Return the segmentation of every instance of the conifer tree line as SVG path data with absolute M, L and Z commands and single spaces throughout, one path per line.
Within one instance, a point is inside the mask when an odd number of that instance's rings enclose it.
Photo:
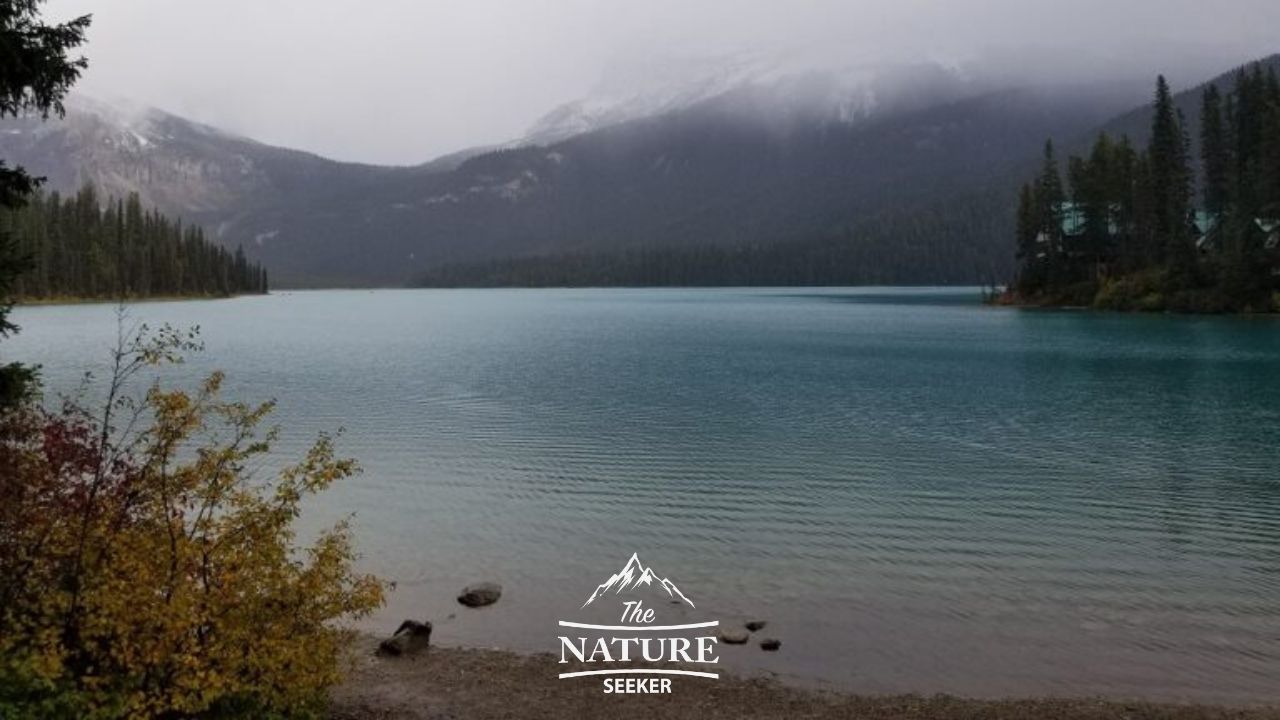
M 1070 157 L 1065 167 L 1065 182 L 1051 141 L 1046 143 L 1041 170 L 1035 180 L 1023 186 L 1018 204 L 1016 238 L 1019 273 L 1006 298 L 1015 302 L 1082 305 L 1113 309 L 1206 312 L 1266 312 L 1280 309 L 1280 83 L 1274 69 L 1257 64 L 1239 70 L 1229 93 L 1211 84 L 1202 92 L 1198 158 L 1192 150 L 1191 125 L 1177 109 L 1165 77 L 1158 78 L 1148 147 L 1137 149 L 1128 137 L 1099 136 L 1086 157 Z
M 1009 272 L 1003 267 L 995 267 L 982 239 L 1007 233 L 1011 209 L 1003 183 L 1000 188 L 986 189 L 933 203 L 909 205 L 824 231 L 774 241 L 727 246 L 693 242 L 682 244 L 657 244 L 616 249 L 521 256 L 439 265 L 416 277 L 412 284 L 421 287 L 727 287 L 967 284 L 990 281 Z
M 218 296 L 267 292 L 267 273 L 260 265 L 248 261 L 241 247 L 233 253 L 207 240 L 201 227 L 169 219 L 155 210 L 144 210 L 137 193 L 125 199 L 102 199 L 93 186 L 86 186 L 73 196 L 35 193 L 23 207 L 0 212 L 0 229 L 11 236 L 16 256 L 25 257 L 28 270 L 15 278 L 11 291 L 19 299 L 62 298 L 141 298 L 161 296 Z

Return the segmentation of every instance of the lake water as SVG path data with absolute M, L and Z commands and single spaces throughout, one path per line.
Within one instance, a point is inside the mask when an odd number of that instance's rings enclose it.
M 354 512 L 364 566 L 399 583 L 390 605 L 369 627 L 385 631 L 404 616 L 433 619 L 439 642 L 556 651 L 556 618 L 567 617 L 634 552 L 698 603 L 698 611 L 731 623 L 759 615 L 785 644 L 775 655 L 750 646 L 721 649 L 724 663 L 867 692 L 949 692 L 973 695 L 1106 695 L 1218 701 L 1280 701 L 1280 323 L 1271 319 L 1148 317 L 983 308 L 972 290 L 714 290 L 290 291 L 227 301 L 139 304 L 133 319 L 201 326 L 207 350 L 168 376 L 185 382 L 215 367 L 228 371 L 230 394 L 246 399 L 279 399 L 280 456 L 297 455 L 316 432 L 345 427 L 339 448 L 362 463 L 365 473 L 321 497 L 303 518 L 310 528 Z M 20 308 L 21 335 L 3 344 L 6 356 L 42 363 L 50 390 L 70 389 L 82 372 L 102 363 L 116 329 L 110 305 Z M 461 609 L 452 598 L 468 582 L 490 579 L 505 585 L 503 601 L 479 612 Z

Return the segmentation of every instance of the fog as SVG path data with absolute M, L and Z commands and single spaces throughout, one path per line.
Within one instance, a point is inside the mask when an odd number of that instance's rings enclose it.
M 1176 86 L 1189 86 L 1226 67 L 1279 51 L 1280 3 L 1273 0 L 1069 0 L 785 0 L 625 0 L 373 0 L 359 4 L 329 0 L 220 0 L 216 3 L 155 0 L 50 0 L 44 10 L 53 20 L 92 12 L 94 21 L 85 53 L 92 63 L 79 89 L 92 95 L 146 103 L 267 142 L 304 149 L 345 160 L 409 165 L 462 148 L 516 139 L 545 112 L 603 86 L 614 92 L 679 75 L 681 63 L 692 68 L 750 56 L 756 64 L 813 67 L 933 61 L 957 65 L 1018 83 L 1058 83 L 1168 73 Z

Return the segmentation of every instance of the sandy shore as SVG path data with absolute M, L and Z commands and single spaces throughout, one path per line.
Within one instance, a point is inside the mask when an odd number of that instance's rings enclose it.
M 555 675 L 564 670 L 550 654 L 522 655 L 503 651 L 431 647 L 427 652 L 410 658 L 381 659 L 373 656 L 373 640 L 363 640 L 355 647 L 351 676 L 332 693 L 331 720 L 421 720 L 511 718 L 605 718 L 612 720 L 679 718 L 819 718 L 1013 720 L 1192 719 L 1280 719 L 1280 708 L 1222 708 L 1194 705 L 1170 705 L 1092 700 L 1034 700 L 996 701 L 920 696 L 868 697 L 792 688 L 771 680 L 723 676 L 718 680 L 683 678 L 674 681 L 671 695 L 606 695 L 599 679 L 558 680 Z

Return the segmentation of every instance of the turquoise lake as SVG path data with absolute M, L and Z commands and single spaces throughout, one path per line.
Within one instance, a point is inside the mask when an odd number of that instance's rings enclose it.
M 776 655 L 749 646 L 721 648 L 724 664 L 823 686 L 869 692 L 946 692 L 970 695 L 1096 695 L 1233 702 L 1280 701 L 1280 321 L 1270 318 L 1136 316 L 985 308 L 972 289 L 286 291 L 232 300 L 138 304 L 129 309 L 130 320 L 200 327 L 207 350 L 164 375 L 166 382 L 187 383 L 217 367 L 228 372 L 228 394 L 244 400 L 276 399 L 283 435 L 265 467 L 298 456 L 319 431 L 345 429 L 338 446 L 365 470 L 310 505 L 302 523 L 309 530 L 354 513 L 363 566 L 398 583 L 390 604 L 367 628 L 385 633 L 404 617 L 431 619 L 440 643 L 556 652 L 557 618 L 566 618 L 634 552 L 697 603 L 699 613 L 731 624 L 758 615 L 784 644 Z M 48 394 L 73 390 L 84 371 L 102 371 L 117 328 L 113 305 L 22 307 L 14 315 L 23 333 L 0 344 L 6 358 L 42 363 Z M 492 608 L 468 611 L 453 602 L 460 587 L 483 579 L 503 583 L 505 596 Z

